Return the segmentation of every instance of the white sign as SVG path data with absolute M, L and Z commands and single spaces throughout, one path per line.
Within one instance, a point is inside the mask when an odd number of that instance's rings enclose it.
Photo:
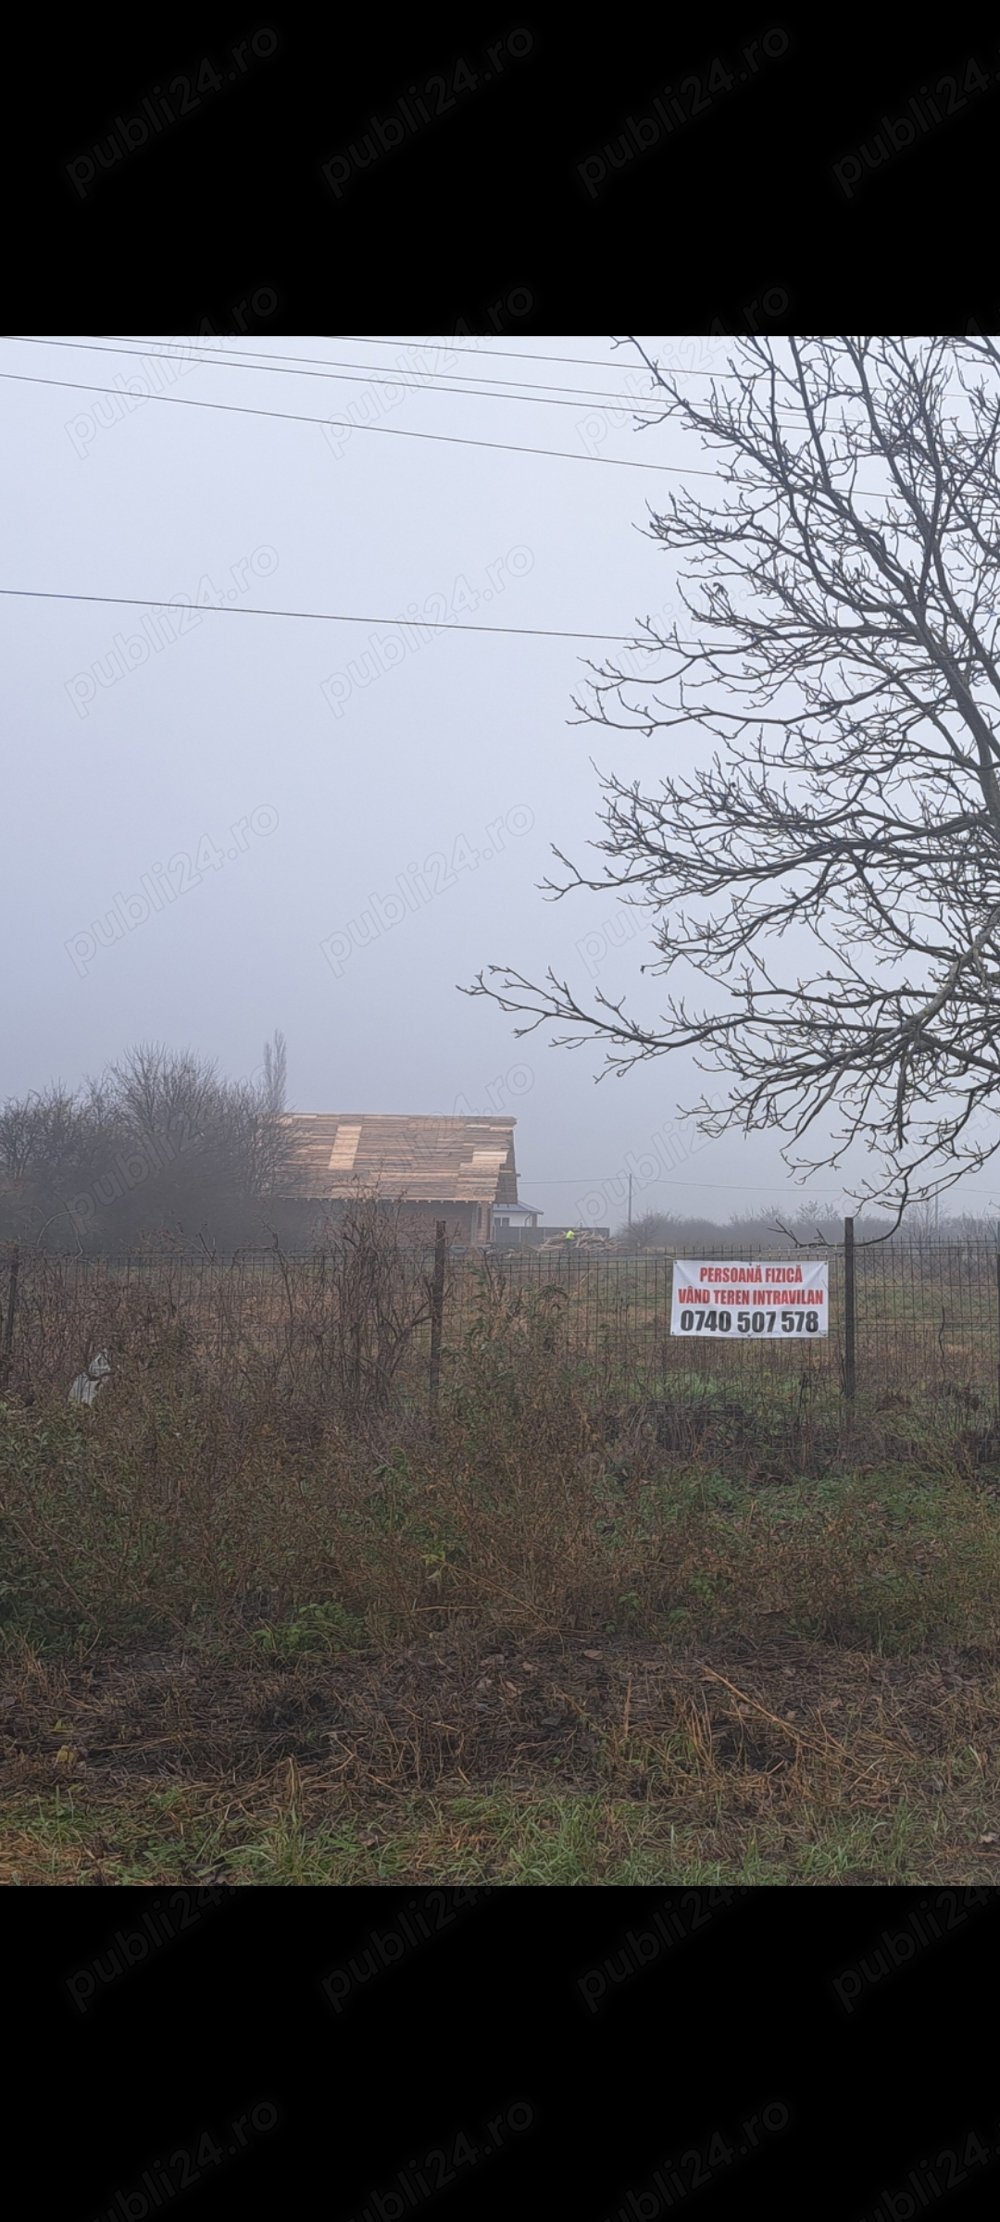
M 712 1335 L 735 1342 L 825 1336 L 828 1332 L 828 1261 L 707 1261 L 676 1258 L 673 1265 L 671 1335 L 691 1336 Z

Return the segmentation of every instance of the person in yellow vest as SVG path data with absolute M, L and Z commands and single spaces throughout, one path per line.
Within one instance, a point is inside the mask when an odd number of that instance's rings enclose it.
M 566 1242 L 573 1242 L 575 1239 L 575 1230 L 571 1228 L 566 1230 L 565 1236 L 564 1238 Z

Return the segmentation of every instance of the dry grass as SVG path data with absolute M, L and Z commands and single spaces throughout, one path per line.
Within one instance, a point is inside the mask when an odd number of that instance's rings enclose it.
M 795 1387 L 766 1406 L 681 1379 L 673 1396 L 624 1399 L 614 1367 L 580 1363 L 551 1299 L 532 1304 L 490 1287 L 447 1374 L 434 1427 L 403 1335 L 381 1397 L 357 1396 L 323 1316 L 290 1280 L 283 1328 L 265 1362 L 230 1337 L 133 1304 L 116 1324 L 114 1378 L 91 1408 L 68 1407 L 62 1384 L 0 1406 L 0 1577 L 4 1638 L 1 1710 L 8 1819 L 0 1850 L 8 1879 L 446 1880 L 993 1880 L 998 1790 L 992 1726 L 1000 1693 L 1000 1466 L 992 1432 L 946 1425 L 932 1399 L 843 1416 Z
M 713 1660 L 624 1639 L 485 1647 L 470 1639 L 413 1646 L 391 1656 L 225 1666 L 193 1651 L 45 1665 L 28 1653 L 8 1657 L 2 1702 L 8 1761 L 0 1871 L 5 1881 L 366 1882 L 995 1882 L 997 1802 L 992 1742 L 1000 1684 L 974 1657 L 892 1661 L 786 1638 L 716 1650 Z

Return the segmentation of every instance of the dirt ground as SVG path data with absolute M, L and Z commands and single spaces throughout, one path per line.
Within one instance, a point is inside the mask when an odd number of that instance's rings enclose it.
M 607 1845 L 551 1880 L 685 1880 L 699 1864 L 733 1880 L 994 1881 L 1000 1873 L 998 1664 L 975 1654 L 888 1659 L 786 1637 L 728 1645 L 723 1656 L 679 1656 L 652 1642 L 599 1638 L 498 1646 L 469 1638 L 416 1645 L 398 1653 L 228 1664 L 194 1650 L 96 1654 L 78 1664 L 8 1658 L 0 1682 L 0 1778 L 11 1830 L 0 1832 L 0 1875 L 9 1880 L 331 1880 L 540 1880 L 511 1849 L 512 1817 L 585 1811 Z M 433 1829 L 451 1811 L 462 1825 Z

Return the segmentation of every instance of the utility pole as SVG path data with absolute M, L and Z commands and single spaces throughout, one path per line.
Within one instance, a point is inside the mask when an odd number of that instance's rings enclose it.
M 627 1222 L 628 1228 L 631 1229 L 632 1221 L 632 1191 L 633 1175 L 629 1171 L 628 1178 L 628 1204 L 627 1209 L 628 1213 Z

